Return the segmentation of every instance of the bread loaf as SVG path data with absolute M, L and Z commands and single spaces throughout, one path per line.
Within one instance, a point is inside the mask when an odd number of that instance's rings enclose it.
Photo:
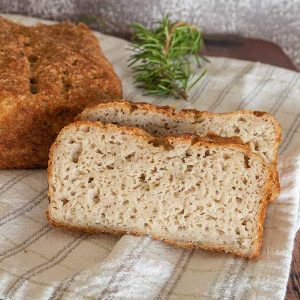
M 104 125 L 99 122 L 87 122 L 72 123 L 61 131 L 51 149 L 48 168 L 49 196 L 50 201 L 47 213 L 48 220 L 54 226 L 72 230 L 80 230 L 90 232 L 109 232 L 119 234 L 150 235 L 152 237 L 180 247 L 209 249 L 218 251 L 222 250 L 237 255 L 250 258 L 258 255 L 262 244 L 263 228 L 266 208 L 271 191 L 272 179 L 270 166 L 258 155 L 252 152 L 247 145 L 241 144 L 236 139 L 212 138 L 207 139 L 195 137 L 190 135 L 155 137 L 141 129 L 111 125 Z
M 250 145 L 252 151 L 262 156 L 264 160 L 272 165 L 273 170 L 274 182 L 272 200 L 276 199 L 280 191 L 280 187 L 277 169 L 278 148 L 281 140 L 281 128 L 279 122 L 269 113 L 245 110 L 228 113 L 218 113 L 202 112 L 195 110 L 184 110 L 177 112 L 172 108 L 166 106 L 160 107 L 146 103 L 133 103 L 126 101 L 121 102 L 107 103 L 100 104 L 94 107 L 88 108 L 81 113 L 76 119 L 83 120 L 100 121 L 104 123 L 110 123 L 122 125 L 139 127 L 156 136 L 187 133 L 203 136 L 211 133 L 226 137 L 238 136 L 246 143 Z
M 46 25 L 40 24 L 30 27 L 23 26 L 12 22 L 0 17 L 0 148 L 0 169 L 7 168 L 23 168 L 46 167 L 50 148 L 61 128 L 72 121 L 77 114 L 90 104 L 122 97 L 121 84 L 111 65 L 107 60 L 99 46 L 98 42 L 86 25 L 81 24 L 77 26 L 70 23 L 62 23 L 54 25 Z

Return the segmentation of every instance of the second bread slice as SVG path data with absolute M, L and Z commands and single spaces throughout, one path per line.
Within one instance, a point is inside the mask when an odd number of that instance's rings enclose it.
M 91 232 L 125 233 L 150 236 L 178 246 L 190 248 L 195 247 L 214 250 L 221 250 L 245 257 L 253 257 L 259 254 L 262 242 L 264 219 L 272 181 L 270 168 L 259 155 L 252 153 L 247 146 L 237 143 L 235 139 L 212 138 L 207 140 L 186 135 L 156 138 L 140 129 L 101 124 L 100 122 L 78 122 L 65 127 L 61 132 L 51 149 L 48 172 L 50 203 L 47 212 L 48 219 L 52 225 L 72 230 L 80 230 Z
M 270 163 L 273 169 L 274 184 L 272 195 L 272 200 L 276 199 L 280 191 L 280 187 L 277 169 L 277 163 L 278 149 L 281 138 L 281 128 L 279 122 L 269 113 L 245 110 L 227 113 L 217 113 L 203 112 L 195 110 L 184 110 L 177 112 L 172 108 L 167 106 L 161 107 L 146 103 L 133 103 L 126 101 L 118 102 L 104 103 L 85 110 L 77 117 L 77 120 L 82 120 L 99 121 L 103 123 L 110 123 L 141 128 L 154 135 L 159 136 L 174 134 L 183 134 L 185 133 L 205 136 L 210 133 L 216 134 L 223 137 L 230 137 L 237 136 L 250 145 L 252 151 L 262 156 L 266 162 Z

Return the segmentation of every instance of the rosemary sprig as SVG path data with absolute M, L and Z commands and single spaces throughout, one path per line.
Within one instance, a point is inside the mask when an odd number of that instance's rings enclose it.
M 160 95 L 162 96 L 171 95 L 188 99 L 188 92 L 203 76 L 205 72 L 201 66 L 201 62 L 206 59 L 198 54 L 203 45 L 203 37 L 201 32 L 196 26 L 181 22 L 172 23 L 166 15 L 161 22 L 155 22 L 153 28 L 147 29 L 142 25 L 137 23 L 132 25 L 134 31 L 132 48 L 133 54 L 130 56 L 129 63 L 133 70 L 136 84 L 141 88 L 146 90 L 148 95 Z M 196 60 L 198 68 L 202 70 L 196 75 L 192 69 L 192 57 Z

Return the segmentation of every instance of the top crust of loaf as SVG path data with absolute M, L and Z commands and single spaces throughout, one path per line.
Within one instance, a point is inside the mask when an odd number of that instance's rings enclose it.
M 121 84 L 111 65 L 105 57 L 96 38 L 85 24 L 75 25 L 67 22 L 51 25 L 39 24 L 35 26 L 28 27 L 17 24 L 0 17 L 0 129 L 0 168 L 20 168 L 43 167 L 47 166 L 48 155 L 50 147 L 61 128 L 73 121 L 75 116 L 91 103 L 97 103 L 122 97 Z
M 86 120 L 85 116 L 90 115 L 94 110 L 98 109 L 121 108 L 130 112 L 137 110 L 156 113 L 164 115 L 176 121 L 185 119 L 195 121 L 200 118 L 207 117 L 216 117 L 221 116 L 229 119 L 233 116 L 242 115 L 253 115 L 259 118 L 264 118 L 269 120 L 273 124 L 276 129 L 276 144 L 273 150 L 274 152 L 273 161 L 271 162 L 276 163 L 278 158 L 278 148 L 281 141 L 281 136 L 282 136 L 280 123 L 276 120 L 272 114 L 265 112 L 256 111 L 248 110 L 242 110 L 233 112 L 223 113 L 216 113 L 204 111 L 200 111 L 193 109 L 184 109 L 178 112 L 173 108 L 169 106 L 156 106 L 149 103 L 143 102 L 135 103 L 124 100 L 107 103 L 102 103 L 95 106 L 91 106 L 87 108 L 74 119 L 77 120 Z
M 107 228 L 107 227 L 100 229 L 88 227 L 76 226 L 77 225 L 72 226 L 56 219 L 51 209 L 51 202 L 53 198 L 52 180 L 53 174 L 53 166 L 55 162 L 55 154 L 64 137 L 65 132 L 72 129 L 79 130 L 83 127 L 88 128 L 99 128 L 110 133 L 123 133 L 134 136 L 140 139 L 156 146 L 161 146 L 167 149 L 172 146 L 173 142 L 177 142 L 179 141 L 188 145 L 199 146 L 203 145 L 214 148 L 217 145 L 227 149 L 229 148 L 241 151 L 242 153 L 259 161 L 268 172 L 268 180 L 263 188 L 258 219 L 259 220 L 258 225 L 257 237 L 255 247 L 253 252 L 249 254 L 238 252 L 222 247 L 210 245 L 202 245 L 200 246 L 191 242 L 180 242 L 172 240 L 165 240 L 165 242 L 176 246 L 191 249 L 195 247 L 199 247 L 210 250 L 231 252 L 235 255 L 249 258 L 253 258 L 259 255 L 262 243 L 263 231 L 263 227 L 266 211 L 267 204 L 271 194 L 271 189 L 273 184 L 272 180 L 272 171 L 269 164 L 266 163 L 262 157 L 252 152 L 249 147 L 236 138 L 223 138 L 215 136 L 211 136 L 207 138 L 203 137 L 197 137 L 189 135 L 167 136 L 158 138 L 151 135 L 141 129 L 123 126 L 118 126 L 111 124 L 107 124 L 105 125 L 99 122 L 82 121 L 78 121 L 67 126 L 61 131 L 51 148 L 48 166 L 49 198 L 50 205 L 46 213 L 49 222 L 54 226 L 64 228 L 71 231 L 102 232 L 108 232 L 116 234 L 128 234 L 142 235 L 142 233 L 121 230 L 119 231 L 114 228 Z

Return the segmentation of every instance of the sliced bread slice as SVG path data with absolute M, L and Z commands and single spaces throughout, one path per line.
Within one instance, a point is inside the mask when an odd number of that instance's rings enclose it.
M 278 197 L 280 190 L 280 186 L 277 168 L 278 149 L 281 139 L 281 127 L 278 121 L 270 113 L 246 110 L 227 113 L 217 113 L 203 112 L 195 110 L 184 110 L 177 112 L 172 108 L 167 106 L 160 107 L 146 103 L 133 103 L 127 101 L 113 102 L 100 104 L 94 107 L 88 108 L 76 117 L 76 120 L 82 120 L 99 121 L 103 123 L 109 123 L 136 127 L 141 128 L 153 135 L 159 136 L 164 135 L 189 133 L 204 136 L 210 133 L 216 134 L 223 137 L 239 136 L 244 142 L 249 144 L 253 152 L 260 154 L 268 163 L 272 164 L 273 169 L 274 183 L 271 201 Z
M 98 122 L 76 122 L 62 129 L 50 152 L 48 175 L 50 203 L 47 212 L 48 221 L 54 226 L 72 230 L 80 230 L 90 232 L 108 232 L 120 234 L 149 235 L 155 238 L 177 246 L 188 248 L 199 248 L 230 252 L 236 255 L 251 258 L 259 255 L 262 242 L 263 227 L 267 203 L 271 193 L 272 175 L 269 165 L 258 155 L 254 153 L 245 144 L 239 144 L 237 140 L 211 137 L 207 139 L 194 137 L 190 135 L 155 137 L 141 129 L 102 124 Z

